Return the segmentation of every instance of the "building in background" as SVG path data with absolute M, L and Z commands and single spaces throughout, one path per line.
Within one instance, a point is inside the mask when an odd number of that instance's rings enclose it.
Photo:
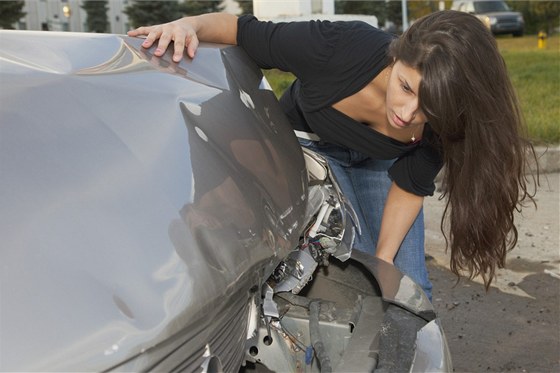
M 26 16 L 20 20 L 16 26 L 17 29 L 26 30 L 42 30 L 59 31 L 88 32 L 86 20 L 87 14 L 81 7 L 85 0 L 25 0 L 24 10 Z M 124 10 L 132 0 L 108 0 L 108 15 L 109 28 L 108 32 L 116 34 L 125 34 L 130 28 L 128 17 L 124 12 Z M 239 14 L 241 9 L 235 0 L 223 0 L 224 11 L 233 14 Z M 283 4 L 275 0 L 268 0 L 272 2 Z M 291 0 L 296 2 L 301 1 L 299 0 Z M 300 0 L 303 1 L 310 1 L 312 0 Z
M 81 7 L 83 0 L 25 0 L 24 11 L 27 15 L 21 19 L 16 26 L 17 29 L 32 30 L 66 31 L 79 32 L 88 32 L 86 20 L 88 15 Z M 373 16 L 365 16 L 335 15 L 335 0 L 253 0 L 253 12 L 259 19 L 276 20 L 331 19 L 359 18 L 377 27 L 377 18 Z M 125 34 L 130 28 L 127 15 L 123 12 L 131 1 L 127 0 L 108 0 L 108 14 L 109 28 L 108 32 L 116 34 Z M 235 0 L 223 0 L 224 11 L 235 14 L 239 13 L 240 9 Z
M 253 12 L 256 17 L 262 20 L 281 21 L 289 21 L 312 20 L 321 19 L 334 21 L 339 20 L 360 20 L 368 23 L 375 27 L 378 27 L 378 20 L 376 16 L 372 15 L 340 14 L 335 14 L 335 5 L 334 0 L 253 0 Z
M 333 15 L 335 12 L 334 0 L 253 0 L 253 12 L 256 17 L 260 19 L 270 19 L 288 17 L 307 17 L 313 15 Z
M 25 0 L 24 11 L 27 15 L 16 24 L 16 29 L 33 30 L 65 31 L 80 32 L 88 32 L 86 21 L 87 14 L 81 7 L 83 0 Z M 107 14 L 110 28 L 108 32 L 119 34 L 123 34 L 129 30 L 128 17 L 123 11 L 130 1 L 126 0 L 108 0 L 108 10 Z

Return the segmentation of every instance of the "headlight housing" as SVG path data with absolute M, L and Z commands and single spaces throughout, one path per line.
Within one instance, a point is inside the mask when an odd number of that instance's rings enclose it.
M 481 19 L 481 20 L 488 29 L 490 29 L 491 25 L 491 22 L 490 17 L 486 16 L 483 16 L 479 18 Z

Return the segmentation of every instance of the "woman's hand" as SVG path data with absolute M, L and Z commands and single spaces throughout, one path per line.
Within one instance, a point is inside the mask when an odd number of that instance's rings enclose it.
M 185 17 L 172 22 L 158 25 L 140 27 L 134 30 L 128 32 L 128 36 L 139 36 L 146 35 L 146 39 L 142 45 L 145 48 L 149 48 L 159 39 L 157 47 L 154 53 L 155 56 L 162 56 L 172 40 L 174 44 L 173 61 L 178 62 L 182 59 L 185 46 L 187 49 L 187 55 L 193 59 L 200 42 L 208 42 L 228 44 L 236 44 L 237 32 L 237 17 L 233 15 L 224 13 L 210 13 L 197 16 Z
M 145 48 L 149 48 L 159 39 L 158 45 L 154 53 L 158 57 L 163 55 L 172 40 L 174 43 L 173 61 L 178 62 L 182 59 L 184 48 L 187 47 L 187 53 L 189 57 L 193 58 L 199 45 L 199 41 L 192 20 L 189 16 L 172 22 L 158 25 L 140 27 L 128 32 L 128 36 L 136 36 L 147 35 L 145 40 L 142 45 Z

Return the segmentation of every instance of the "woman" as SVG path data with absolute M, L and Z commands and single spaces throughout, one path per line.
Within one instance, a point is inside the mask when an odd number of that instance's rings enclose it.
M 293 73 L 298 78 L 279 100 L 302 144 L 326 156 L 345 194 L 357 211 L 363 229 L 355 247 L 395 265 L 421 285 L 430 298 L 431 292 L 424 256 L 423 197 L 433 194 L 435 177 L 444 163 L 443 183 L 447 201 L 442 227 L 449 224 L 448 245 L 451 249 L 451 269 L 458 275 L 465 269 L 471 277 L 481 274 L 488 289 L 497 268 L 504 267 L 506 252 L 516 244 L 517 236 L 513 214 L 526 198 L 533 198 L 528 192 L 526 175 L 526 152 L 533 149 L 522 137 L 522 120 L 515 94 L 493 37 L 476 17 L 461 12 L 441 11 L 417 20 L 399 39 L 361 22 L 338 22 L 318 21 L 283 23 L 261 22 L 251 16 L 238 17 L 222 13 L 183 18 L 167 24 L 139 28 L 130 32 L 130 36 L 148 35 L 142 46 L 149 48 L 159 39 L 155 55 L 162 55 L 170 42 L 174 42 L 174 61 L 181 60 L 185 47 L 189 56 L 194 57 L 199 41 L 238 44 L 262 68 L 276 68 Z

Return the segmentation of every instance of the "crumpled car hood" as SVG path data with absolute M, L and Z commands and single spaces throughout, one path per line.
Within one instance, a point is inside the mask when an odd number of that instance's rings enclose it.
M 263 84 L 260 73 L 236 47 L 201 45 L 196 59 L 174 64 L 167 55 L 160 59 L 140 47 L 141 39 L 110 35 L 1 31 L 0 184 L 1 289 L 2 297 L 0 320 L 2 344 L 0 363 L 1 370 L 105 370 L 157 346 L 193 320 L 208 319 L 229 305 L 226 297 L 259 282 L 297 242 L 305 202 L 305 169 L 299 147 L 272 94 Z M 209 330 L 192 330 L 191 338 Z

